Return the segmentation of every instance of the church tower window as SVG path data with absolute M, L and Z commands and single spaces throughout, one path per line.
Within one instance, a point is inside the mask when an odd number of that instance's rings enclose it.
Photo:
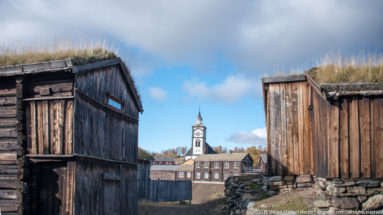
M 196 147 L 200 147 L 201 142 L 198 138 L 196 141 Z

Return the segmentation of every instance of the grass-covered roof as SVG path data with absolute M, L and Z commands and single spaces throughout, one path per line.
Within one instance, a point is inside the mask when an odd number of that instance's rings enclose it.
M 88 48 L 86 49 L 67 49 L 51 51 L 45 50 L 30 50 L 22 52 L 7 51 L 0 53 L 0 67 L 17 65 L 35 63 L 57 60 L 68 59 L 72 59 L 74 65 L 81 65 L 98 61 L 103 60 L 112 59 L 118 56 L 113 52 L 103 48 Z
M 361 57 L 357 58 L 353 57 L 348 58 L 338 57 L 326 57 L 316 68 L 312 69 L 308 72 L 313 79 L 320 85 L 327 83 L 370 83 L 383 82 L 383 55 L 368 55 L 368 57 Z

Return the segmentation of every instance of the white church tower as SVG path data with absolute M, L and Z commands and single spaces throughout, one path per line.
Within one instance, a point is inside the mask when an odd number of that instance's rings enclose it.
M 207 148 L 206 145 L 206 128 L 203 124 L 202 122 L 203 120 L 201 116 L 201 115 L 200 111 L 197 116 L 195 125 L 192 126 L 192 142 L 193 156 L 195 155 L 199 156 L 197 155 L 205 154 Z

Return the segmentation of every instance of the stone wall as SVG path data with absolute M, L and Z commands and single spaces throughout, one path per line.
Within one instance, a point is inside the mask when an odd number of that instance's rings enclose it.
M 314 178 L 316 191 L 318 195 L 318 200 L 314 202 L 315 207 L 323 211 L 336 211 L 343 210 L 341 211 L 352 210 L 365 210 L 367 211 L 381 209 L 383 208 L 383 181 L 379 180 L 348 180 L 334 179 Z
M 278 193 L 279 192 L 287 192 L 293 190 L 291 189 L 300 188 L 312 187 L 313 183 L 312 177 L 309 175 L 300 175 L 298 176 L 283 176 L 285 177 L 278 176 L 264 177 L 264 185 L 263 190 L 269 194 L 269 195 L 273 195 Z

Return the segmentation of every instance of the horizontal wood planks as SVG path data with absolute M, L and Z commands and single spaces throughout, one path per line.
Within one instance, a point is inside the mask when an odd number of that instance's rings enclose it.
M 72 154 L 73 144 L 73 100 L 69 100 L 64 100 L 29 101 L 27 107 L 27 121 L 29 122 L 27 127 L 28 139 L 28 152 L 32 154 L 55 154 L 59 155 L 64 154 Z
M 311 174 L 312 166 L 312 151 L 310 115 L 309 108 L 310 104 L 309 93 L 309 88 L 306 82 L 298 82 L 294 83 L 284 83 L 268 84 L 267 101 L 269 110 L 267 110 L 268 142 L 268 146 L 270 157 L 270 173 L 276 175 L 288 175 Z
M 11 79 L 9 80 L 4 80 L 0 81 L 0 208 L 2 213 L 16 214 L 19 206 L 20 198 L 21 194 L 18 189 L 20 183 L 18 180 L 18 166 L 17 155 L 21 149 L 18 139 L 19 130 L 21 130 L 20 122 L 18 116 L 16 90 L 16 84 L 15 80 Z

